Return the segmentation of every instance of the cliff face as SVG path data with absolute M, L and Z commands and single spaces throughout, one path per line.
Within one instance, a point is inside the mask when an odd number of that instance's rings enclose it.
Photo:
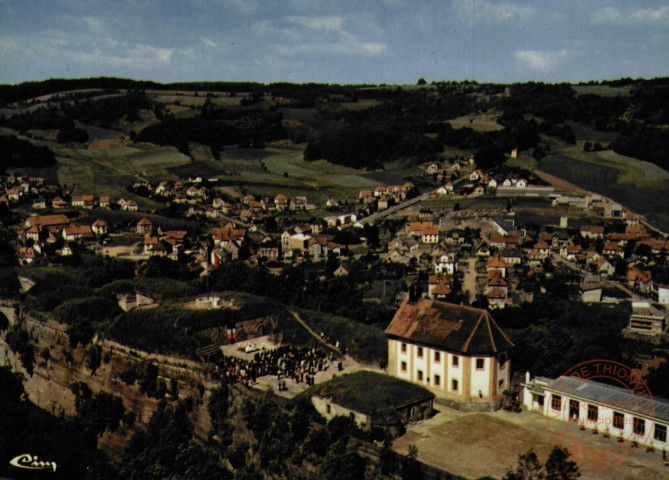
M 209 377 L 203 364 L 182 358 L 151 354 L 106 340 L 95 338 L 88 347 L 99 346 L 101 351 L 99 366 L 93 371 L 86 366 L 86 349 L 80 345 L 71 349 L 66 326 L 53 320 L 42 321 L 29 315 L 20 315 L 10 323 L 22 326 L 29 334 L 34 351 L 33 374 L 29 374 L 17 354 L 11 351 L 6 340 L 6 332 L 0 333 L 0 364 L 8 365 L 15 371 L 24 374 L 24 387 L 31 401 L 39 407 L 56 415 L 75 415 L 75 396 L 70 389 L 71 385 L 78 382 L 86 383 L 93 393 L 107 392 L 121 398 L 126 409 L 134 414 L 136 423 L 147 423 L 158 407 L 159 400 L 142 393 L 138 381 L 128 385 L 119 376 L 133 369 L 138 370 L 149 362 L 158 368 L 157 381 L 163 381 L 167 386 L 175 386 L 179 398 L 192 397 L 196 405 L 193 419 L 196 435 L 206 440 L 212 427 L 206 406 L 211 391 L 219 385 Z M 98 445 L 113 458 L 118 459 L 131 432 L 105 432 Z M 174 399 L 175 395 L 165 397 Z

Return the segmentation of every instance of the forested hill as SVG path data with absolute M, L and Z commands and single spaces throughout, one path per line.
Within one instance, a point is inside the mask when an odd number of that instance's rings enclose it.
M 378 169 L 398 159 L 413 165 L 442 158 L 444 151 L 475 155 L 479 167 L 488 168 L 504 162 L 506 153 L 515 148 L 526 151 L 539 160 L 547 154 L 552 139 L 575 145 L 579 130 L 605 133 L 609 143 L 597 147 L 651 162 L 669 171 L 669 78 L 646 80 L 625 79 L 576 85 L 533 83 L 507 85 L 447 82 L 402 86 L 347 85 L 235 82 L 204 82 L 162 83 L 102 77 L 85 79 L 59 79 L 0 86 L 0 106 L 10 107 L 2 124 L 19 131 L 47 128 L 60 130 L 59 142 L 87 142 L 88 134 L 74 126 L 74 122 L 124 131 L 132 139 L 164 145 L 173 145 L 187 155 L 190 141 L 209 146 L 214 154 L 228 146 L 264 148 L 265 143 L 286 140 L 306 144 L 305 160 L 325 159 L 331 162 L 357 168 Z M 183 96 L 237 100 L 199 103 L 188 99 L 185 105 L 177 97 L 170 106 L 150 91 L 168 91 Z M 490 117 L 493 128 L 482 128 L 477 122 L 482 117 Z M 154 118 L 148 123 L 140 118 L 140 112 L 152 112 Z M 54 98 L 35 99 L 57 93 Z M 11 115 L 12 109 L 25 112 Z

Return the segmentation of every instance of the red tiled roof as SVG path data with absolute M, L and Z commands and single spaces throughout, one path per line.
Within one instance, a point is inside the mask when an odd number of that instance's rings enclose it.
M 426 299 L 420 299 L 414 304 L 407 299 L 398 310 L 385 332 L 389 336 L 443 348 L 448 351 L 460 352 L 470 354 L 492 354 L 507 350 L 515 345 L 499 327 L 490 314 L 485 310 Z

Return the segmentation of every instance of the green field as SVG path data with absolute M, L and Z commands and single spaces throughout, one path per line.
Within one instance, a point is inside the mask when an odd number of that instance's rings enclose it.
M 631 184 L 638 187 L 647 188 L 662 187 L 669 179 L 669 173 L 653 163 L 647 162 L 630 157 L 618 154 L 611 150 L 607 150 L 596 152 L 583 152 L 583 141 L 574 146 L 561 149 L 561 153 L 575 160 L 599 166 L 616 170 L 618 172 L 617 183 L 622 184 Z
M 620 156 L 612 152 L 598 152 L 588 161 L 580 160 L 581 155 L 587 156 L 592 154 L 574 154 L 573 158 L 564 153 L 553 153 L 541 161 L 539 166 L 540 170 L 563 179 L 587 190 L 609 197 L 635 212 L 644 216 L 652 224 L 665 231 L 669 231 L 669 211 L 667 207 L 669 199 L 669 172 L 654 170 L 658 167 L 653 165 L 646 170 L 645 162 Z M 655 178 L 649 178 L 653 171 L 657 173 Z M 639 165 L 638 169 L 633 167 Z
M 470 128 L 476 131 L 482 132 L 486 132 L 503 130 L 505 127 L 497 123 L 497 119 L 501 114 L 471 114 L 473 115 L 462 116 L 447 122 L 455 129 L 464 128 Z

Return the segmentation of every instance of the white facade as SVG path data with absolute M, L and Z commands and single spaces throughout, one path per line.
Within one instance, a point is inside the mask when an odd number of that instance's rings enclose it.
M 464 400 L 489 400 L 500 395 L 510 384 L 510 364 L 506 353 L 490 356 L 475 356 L 463 355 L 424 345 L 418 345 L 393 339 L 388 340 L 389 356 L 396 358 L 395 362 L 390 361 L 388 374 L 418 384 L 430 390 L 438 396 L 458 398 Z
M 626 389 L 599 384 L 599 388 L 613 391 L 612 397 L 618 400 L 607 401 L 602 398 L 587 398 L 571 390 L 567 393 L 555 388 L 556 382 L 559 386 L 561 381 L 538 377 L 529 382 L 529 371 L 523 389 L 523 406 L 530 411 L 537 411 L 557 422 L 572 422 L 575 428 L 584 428 L 616 438 L 661 450 L 669 448 L 667 433 L 669 422 L 666 413 L 669 408 L 669 402 L 663 399 L 655 398 L 650 401 L 653 407 L 643 408 L 643 399 L 631 393 Z M 579 380 L 583 382 L 597 383 L 590 380 Z
M 657 285 L 658 293 L 658 303 L 665 305 L 669 305 L 669 286 L 659 285 Z

